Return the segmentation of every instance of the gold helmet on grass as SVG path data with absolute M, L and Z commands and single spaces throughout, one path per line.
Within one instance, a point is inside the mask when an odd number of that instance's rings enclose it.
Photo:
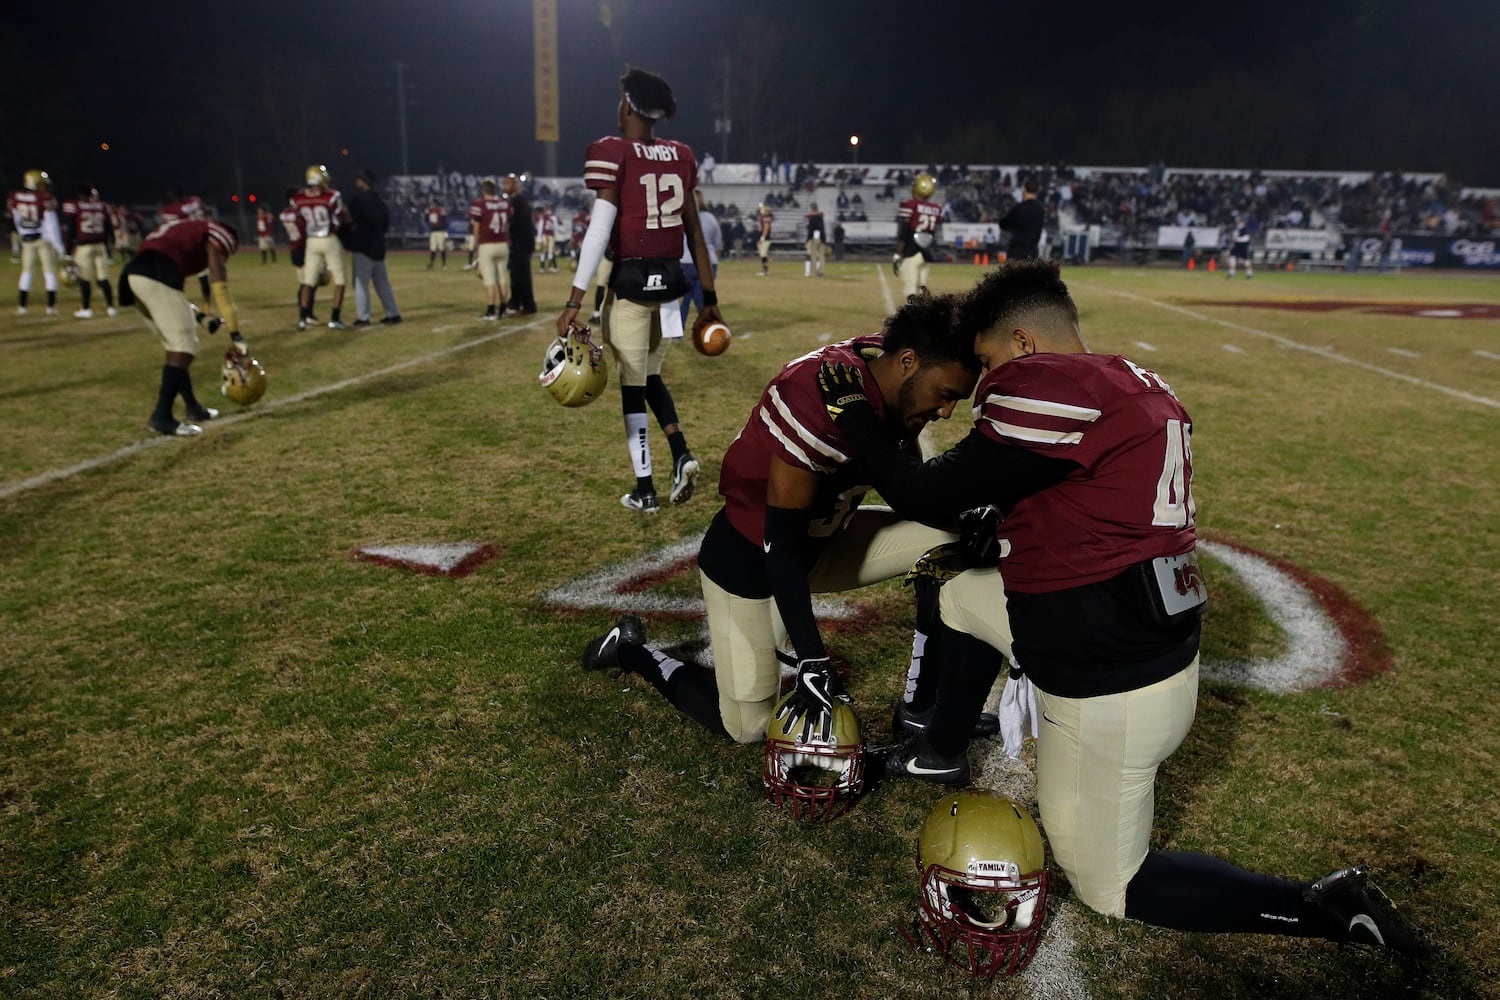
M 234 348 L 226 352 L 222 374 L 221 391 L 224 396 L 242 405 L 251 405 L 263 396 L 267 387 L 267 379 L 265 371 L 256 359 L 240 353 Z
M 917 867 L 921 875 L 921 898 L 916 927 L 922 946 L 934 949 L 978 978 L 990 979 L 998 974 L 1012 975 L 1024 969 L 1036 952 L 1047 914 L 1048 874 L 1042 837 L 1029 812 L 1015 801 L 990 790 L 971 789 L 945 795 L 932 810 L 918 833 Z

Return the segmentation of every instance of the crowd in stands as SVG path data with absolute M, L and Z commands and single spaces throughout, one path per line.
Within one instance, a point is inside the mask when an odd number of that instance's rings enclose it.
M 1377 174 L 1350 186 L 1331 176 L 1269 176 L 1256 172 L 1239 175 L 1169 171 L 1162 165 L 1128 171 L 1090 171 L 1085 177 L 1067 165 L 1022 166 L 1014 174 L 997 170 L 969 171 L 962 167 L 936 170 L 949 219 L 964 222 L 992 222 L 1002 217 L 1019 198 L 1020 181 L 1033 174 L 1039 179 L 1050 230 L 1062 225 L 1112 225 L 1129 232 L 1164 225 L 1231 226 L 1243 216 L 1256 228 L 1275 227 L 1361 231 L 1427 232 L 1464 236 L 1487 234 L 1500 225 L 1500 211 L 1492 198 L 1461 197 L 1461 186 L 1445 177 L 1419 179 L 1397 173 Z

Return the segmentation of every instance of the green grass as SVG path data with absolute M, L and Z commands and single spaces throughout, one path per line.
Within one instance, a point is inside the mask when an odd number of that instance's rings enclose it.
M 247 336 L 272 379 L 257 416 L 149 447 L 0 500 L 0 995 L 20 997 L 372 996 L 533 997 L 1024 995 L 1015 983 L 986 988 L 902 946 L 895 927 L 916 908 L 913 837 L 935 796 L 929 787 L 897 783 L 828 827 L 795 826 L 760 800 L 758 748 L 723 745 L 688 723 L 639 680 L 580 673 L 577 653 L 612 615 L 549 608 L 542 596 L 578 576 L 701 532 L 716 508 L 712 491 L 649 520 L 618 507 L 629 480 L 614 398 L 578 412 L 554 406 L 534 380 L 569 275 L 538 276 L 539 317 L 502 322 L 505 336 L 292 404 L 278 401 L 490 336 L 478 282 L 461 271 L 427 273 L 416 255 L 392 258 L 405 324 L 363 332 L 293 331 L 291 270 L 244 255 L 231 268 Z M 1255 280 L 1101 267 L 1068 270 L 1089 344 L 1161 371 L 1193 413 L 1200 527 L 1330 579 L 1380 622 L 1395 657 L 1392 671 L 1355 686 L 1287 696 L 1207 684 L 1194 731 L 1158 781 L 1157 842 L 1301 879 L 1362 861 L 1443 950 L 1429 972 L 1319 942 L 1185 935 L 1073 913 L 1079 976 L 1094 997 L 1500 997 L 1500 967 L 1489 930 L 1500 916 L 1500 685 L 1496 673 L 1497 410 L 1434 388 L 1500 399 L 1495 323 L 1238 308 L 1244 298 L 1500 302 L 1500 284 L 1456 277 L 1258 274 Z M 138 319 L 49 320 L 0 317 L 0 487 L 107 454 L 144 439 L 162 355 Z M 767 378 L 823 338 L 874 331 L 897 285 L 873 263 L 837 265 L 819 282 L 782 263 L 768 281 L 733 261 L 720 271 L 725 316 L 740 338 L 721 359 L 674 350 L 666 371 L 708 482 Z M 910 623 L 908 597 L 892 582 L 856 596 L 873 625 L 830 632 L 874 737 L 902 684 Z M 1275 656 L 1285 644 L 1244 585 L 1213 563 L 1205 659 Z M 357 545 L 462 540 L 490 542 L 500 555 L 467 579 L 433 579 L 352 559 Z M 217 398 L 216 339 L 207 339 L 195 373 L 200 397 Z M 939 289 L 965 288 L 978 269 L 935 268 Z M 652 634 L 689 639 L 697 624 L 664 620 Z M 1272 339 L 1336 351 L 1346 364 Z M 964 433 L 962 418 L 939 430 L 943 443 Z M 691 576 L 667 589 L 691 597 Z

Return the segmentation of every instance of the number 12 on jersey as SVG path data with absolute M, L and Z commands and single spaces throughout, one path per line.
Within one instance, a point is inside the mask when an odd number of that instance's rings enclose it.
M 1153 514 L 1153 525 L 1178 528 L 1192 527 L 1195 523 L 1195 503 L 1190 490 L 1191 468 L 1191 425 L 1177 419 L 1169 419 L 1166 424 L 1165 451 L 1162 471 L 1158 481 Z

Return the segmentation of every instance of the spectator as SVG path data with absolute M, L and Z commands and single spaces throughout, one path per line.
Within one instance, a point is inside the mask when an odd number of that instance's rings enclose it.
M 389 229 L 389 215 L 384 201 L 374 187 L 376 176 L 368 167 L 356 176 L 356 192 L 347 205 L 354 224 L 351 236 L 355 287 L 356 327 L 371 326 L 370 285 L 372 281 L 383 308 L 382 325 L 393 325 L 401 322 L 401 316 L 386 270 L 386 235 Z

